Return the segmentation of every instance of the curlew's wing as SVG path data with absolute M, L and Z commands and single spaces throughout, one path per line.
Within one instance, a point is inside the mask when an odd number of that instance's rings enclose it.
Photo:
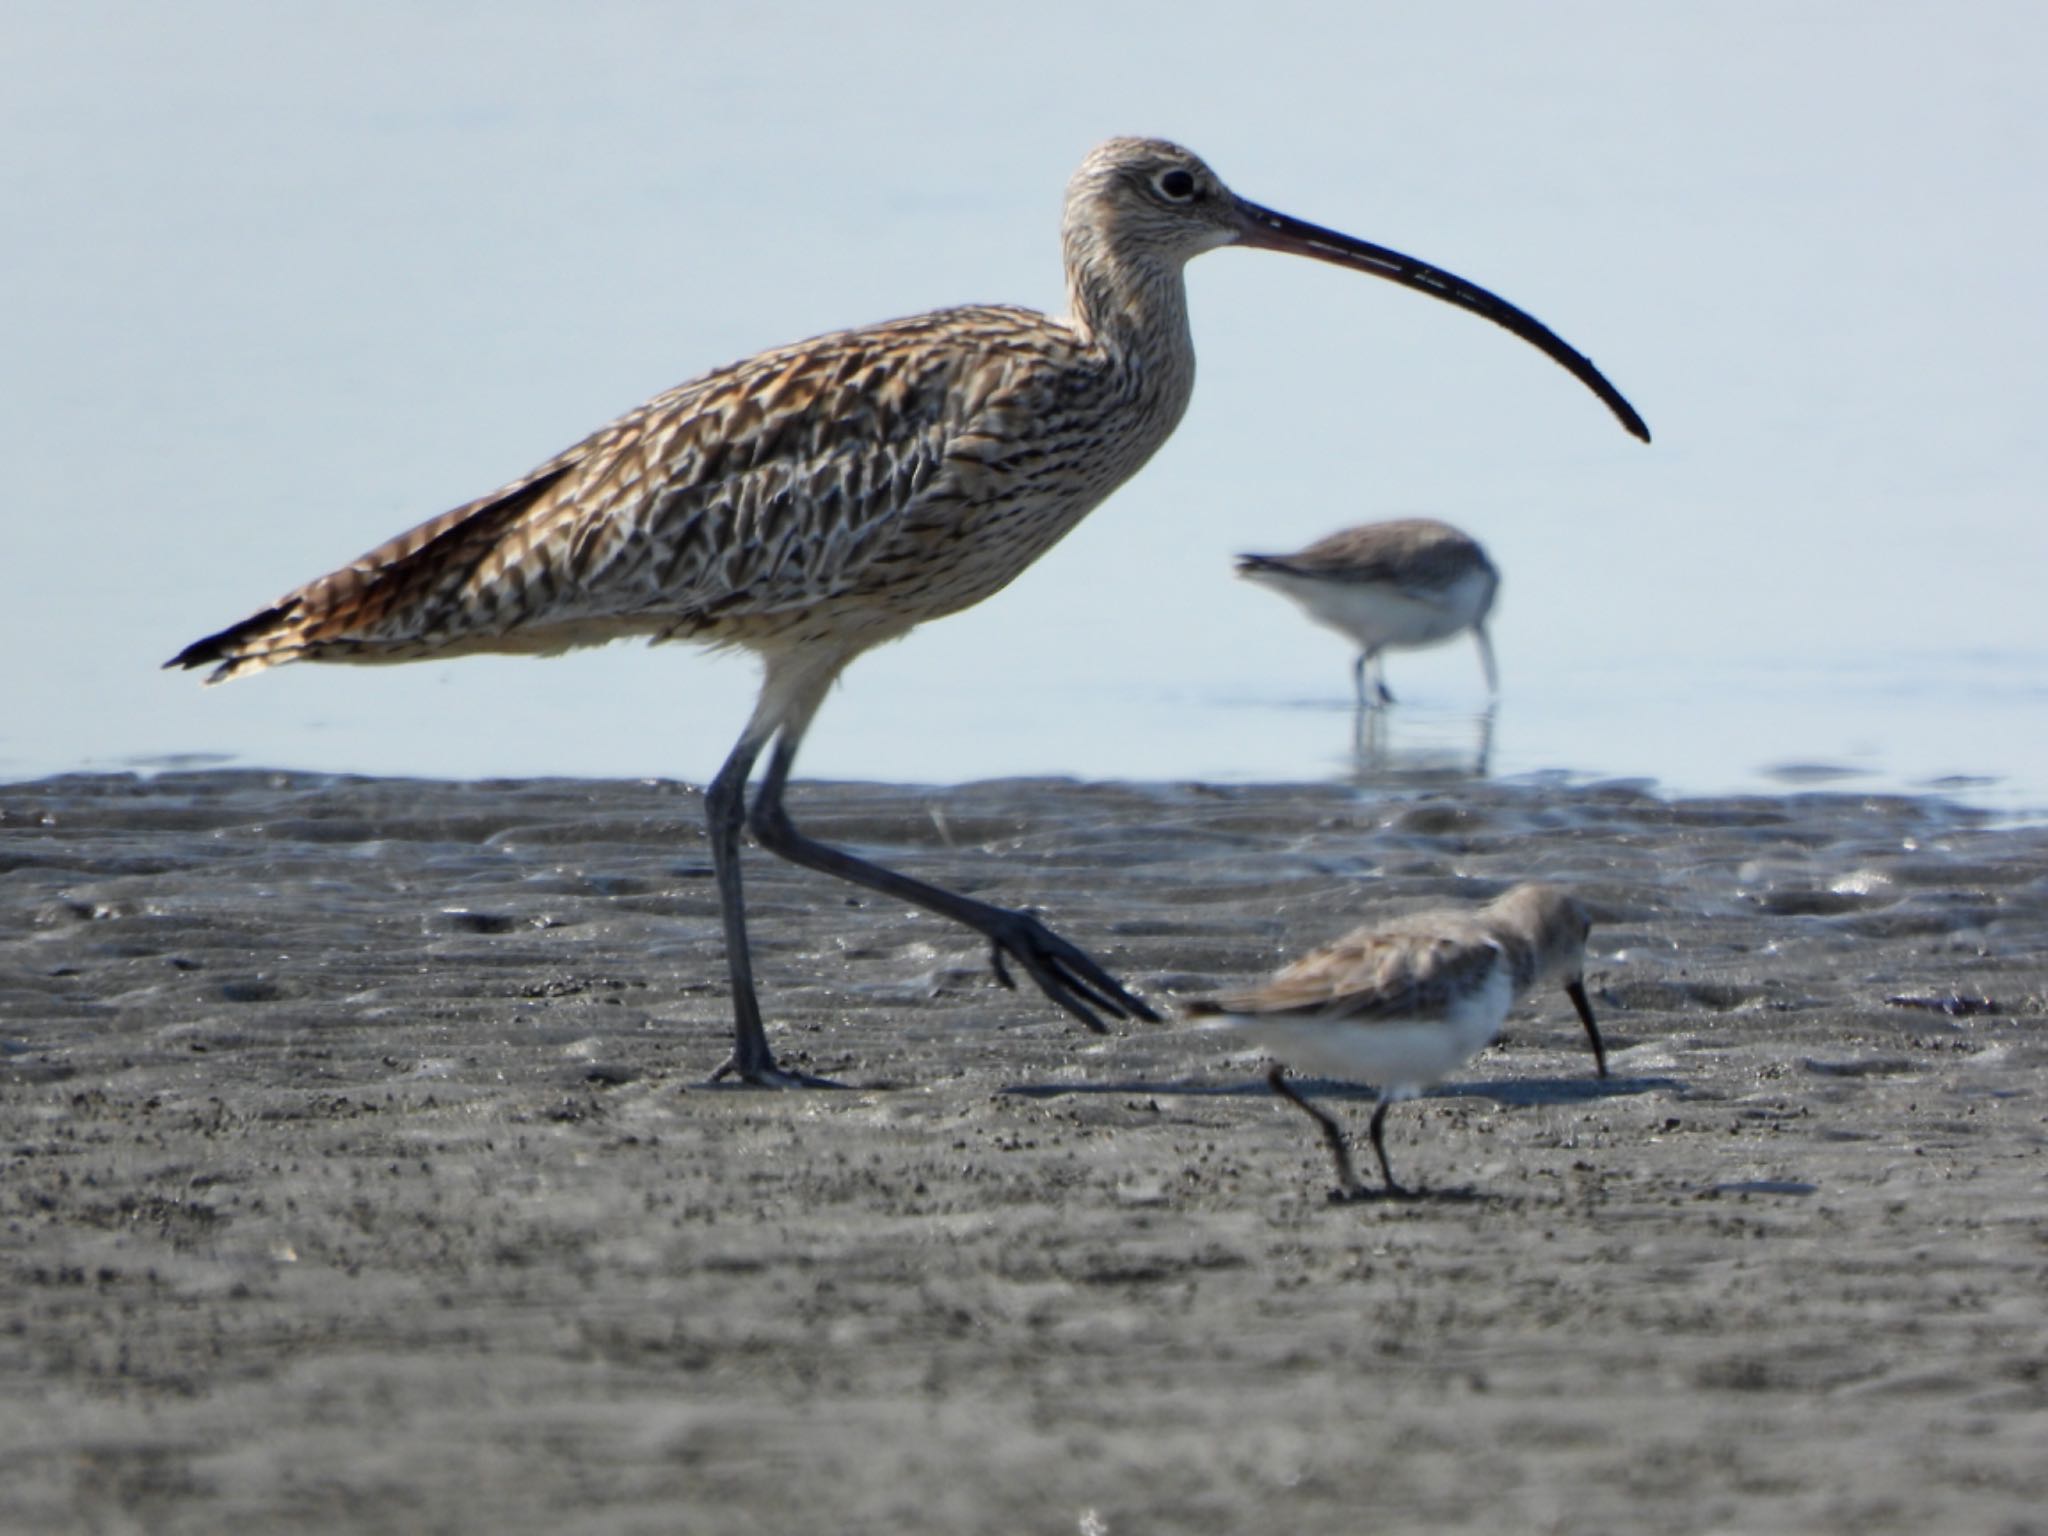
M 669 390 L 497 491 L 417 526 L 337 570 L 289 592 L 266 610 L 186 648 L 168 666 L 217 665 L 211 682 L 295 659 L 378 661 L 485 650 L 547 652 L 631 634 L 745 640 L 747 624 L 859 590 L 901 539 L 944 537 L 947 508 L 971 503 L 988 470 L 986 448 L 1073 355 L 1073 335 L 1030 311 L 993 307 L 945 311 L 839 333 L 756 356 Z
M 1207 1001 L 1194 1011 L 1252 1015 L 1307 1015 L 1358 1019 L 1393 1018 L 1424 1020 L 1440 1015 L 1451 998 L 1474 990 L 1500 958 L 1499 946 L 1474 925 L 1463 921 L 1448 929 L 1441 920 L 1415 930 L 1365 926 L 1291 963 L 1256 988 Z

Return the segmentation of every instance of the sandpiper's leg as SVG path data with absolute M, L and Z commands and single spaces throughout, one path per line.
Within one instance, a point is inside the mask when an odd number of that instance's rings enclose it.
M 1395 698 L 1385 681 L 1384 670 L 1384 650 L 1378 646 L 1366 651 L 1364 661 L 1371 674 L 1371 707 L 1378 707 L 1395 703 Z
M 785 724 L 776 740 L 750 811 L 749 826 L 762 847 L 794 863 L 839 877 L 957 921 L 990 939 L 993 967 L 998 980 L 1014 990 L 1003 957 L 1015 958 L 1050 999 L 1098 1033 L 1106 1031 L 1095 1009 L 1117 1018 L 1134 1017 L 1156 1023 L 1159 1016 L 1144 1002 L 1129 992 L 1089 955 L 1052 932 L 1029 913 L 1001 908 L 922 882 L 809 838 L 794 828 L 781 799 L 807 716 Z
M 1566 989 L 1584 1026 L 1596 1059 L 1596 1075 L 1603 1079 L 1608 1076 L 1603 1039 L 1600 1034 L 1581 978 L 1567 982 Z
M 1472 773 L 1474 777 L 1485 778 L 1490 770 L 1490 760 L 1495 724 L 1499 707 L 1497 698 L 1490 700 L 1478 717 L 1478 733 Z
M 1393 1177 L 1384 1146 L 1383 1128 L 1386 1116 L 1393 1100 L 1383 1097 L 1378 1103 L 1370 1123 L 1370 1138 L 1381 1168 L 1386 1192 L 1390 1196 L 1402 1198 L 1413 1198 L 1414 1192 L 1399 1184 Z
M 1490 694 L 1497 695 L 1499 690 L 1497 669 L 1494 654 L 1485 624 L 1481 621 L 1473 626 L 1473 632 L 1479 650 L 1484 676 Z
M 1348 1141 L 1339 1123 L 1325 1111 L 1313 1104 L 1287 1081 L 1284 1066 L 1274 1062 L 1269 1068 L 1267 1079 L 1270 1087 L 1278 1094 L 1301 1108 L 1318 1126 L 1331 1153 L 1339 1182 L 1339 1192 L 1346 1197 L 1355 1197 L 1363 1192 L 1363 1187 L 1357 1177 L 1351 1160 Z
M 1366 673 L 1368 661 L 1372 653 L 1368 650 L 1361 650 L 1354 663 L 1354 680 L 1357 703 L 1360 711 L 1371 707 L 1368 699 Z

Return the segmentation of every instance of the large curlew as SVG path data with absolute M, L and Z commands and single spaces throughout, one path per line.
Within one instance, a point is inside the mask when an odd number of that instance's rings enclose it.
M 819 337 L 723 367 L 651 399 L 510 484 L 424 523 L 181 652 L 167 666 L 215 666 L 212 682 L 292 661 L 373 663 L 484 652 L 551 653 L 630 635 L 743 647 L 760 656 L 764 677 L 751 719 L 706 793 L 709 840 L 721 903 L 735 1019 L 734 1053 L 720 1071 L 760 1085 L 797 1086 L 820 1081 L 777 1065 L 761 1022 L 747 940 L 738 851 L 743 822 L 766 850 L 957 920 L 989 939 L 996 976 L 1008 985 L 1007 955 L 1056 1003 L 1099 1032 L 1098 1015 L 1157 1017 L 1091 958 L 1031 916 L 937 888 L 810 839 L 793 826 L 782 801 L 799 743 L 832 682 L 859 653 L 998 592 L 1143 465 L 1175 428 L 1191 395 L 1194 367 L 1182 267 L 1198 253 L 1233 243 L 1313 256 L 1403 284 L 1487 317 L 1537 346 L 1593 390 L 1632 433 L 1648 441 L 1643 421 L 1592 364 L 1529 315 L 1454 275 L 1386 249 L 1267 210 L 1232 194 L 1197 156 L 1165 141 L 1119 138 L 1094 149 L 1068 184 L 1063 227 L 1069 318 L 998 306 L 965 306 Z M 745 788 L 762 751 L 769 757 L 749 808 Z

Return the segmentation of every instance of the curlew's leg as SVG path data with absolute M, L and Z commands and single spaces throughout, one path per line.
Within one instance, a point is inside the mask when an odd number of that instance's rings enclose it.
M 1331 1153 L 1339 1182 L 1339 1192 L 1346 1197 L 1356 1197 L 1364 1192 L 1352 1162 L 1347 1138 L 1338 1122 L 1325 1111 L 1313 1104 L 1287 1081 L 1284 1066 L 1274 1062 L 1269 1068 L 1267 1080 L 1274 1092 L 1302 1109 L 1317 1124 Z
M 1024 912 L 997 907 L 906 876 L 807 837 L 795 828 L 782 803 L 783 794 L 808 715 L 807 711 L 783 724 L 754 798 L 748 824 L 762 847 L 792 862 L 880 892 L 958 922 L 984 935 L 992 945 L 992 965 L 998 980 L 1014 990 L 1003 956 L 1014 958 L 1050 998 L 1098 1034 L 1106 1030 L 1095 1010 L 1120 1018 L 1132 1017 L 1156 1023 L 1159 1017 L 1145 1002 L 1128 992 L 1091 957 Z
M 708 835 L 719 897 L 731 986 L 735 1032 L 733 1054 L 712 1076 L 712 1082 L 731 1075 L 758 1087 L 841 1087 L 830 1080 L 779 1066 L 768 1043 L 762 1021 L 751 963 L 740 862 L 740 835 L 746 819 L 746 787 L 761 750 L 780 733 L 793 727 L 799 734 L 848 658 L 816 651 L 802 661 L 774 658 L 766 664 L 761 690 L 747 727 L 706 791 Z
M 1473 632 L 1479 651 L 1483 672 L 1490 695 L 1497 695 L 1499 690 L 1497 669 L 1494 654 L 1485 625 L 1483 621 L 1473 625 Z
M 767 1087 L 835 1087 L 831 1081 L 778 1066 L 763 1028 L 751 964 L 739 856 L 739 835 L 745 816 L 745 786 L 754 763 L 772 730 L 758 731 L 751 724 L 706 792 L 708 836 L 719 897 L 731 986 L 735 1031 L 733 1054 L 713 1075 L 713 1082 L 730 1074 L 750 1084 Z

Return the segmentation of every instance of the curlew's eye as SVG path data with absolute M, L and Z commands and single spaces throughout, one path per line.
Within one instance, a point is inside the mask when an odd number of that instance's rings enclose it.
M 1176 168 L 1165 172 L 1156 178 L 1155 185 L 1160 193 L 1168 199 L 1176 201 L 1187 201 L 1193 197 L 1196 187 L 1195 177 L 1187 170 Z

